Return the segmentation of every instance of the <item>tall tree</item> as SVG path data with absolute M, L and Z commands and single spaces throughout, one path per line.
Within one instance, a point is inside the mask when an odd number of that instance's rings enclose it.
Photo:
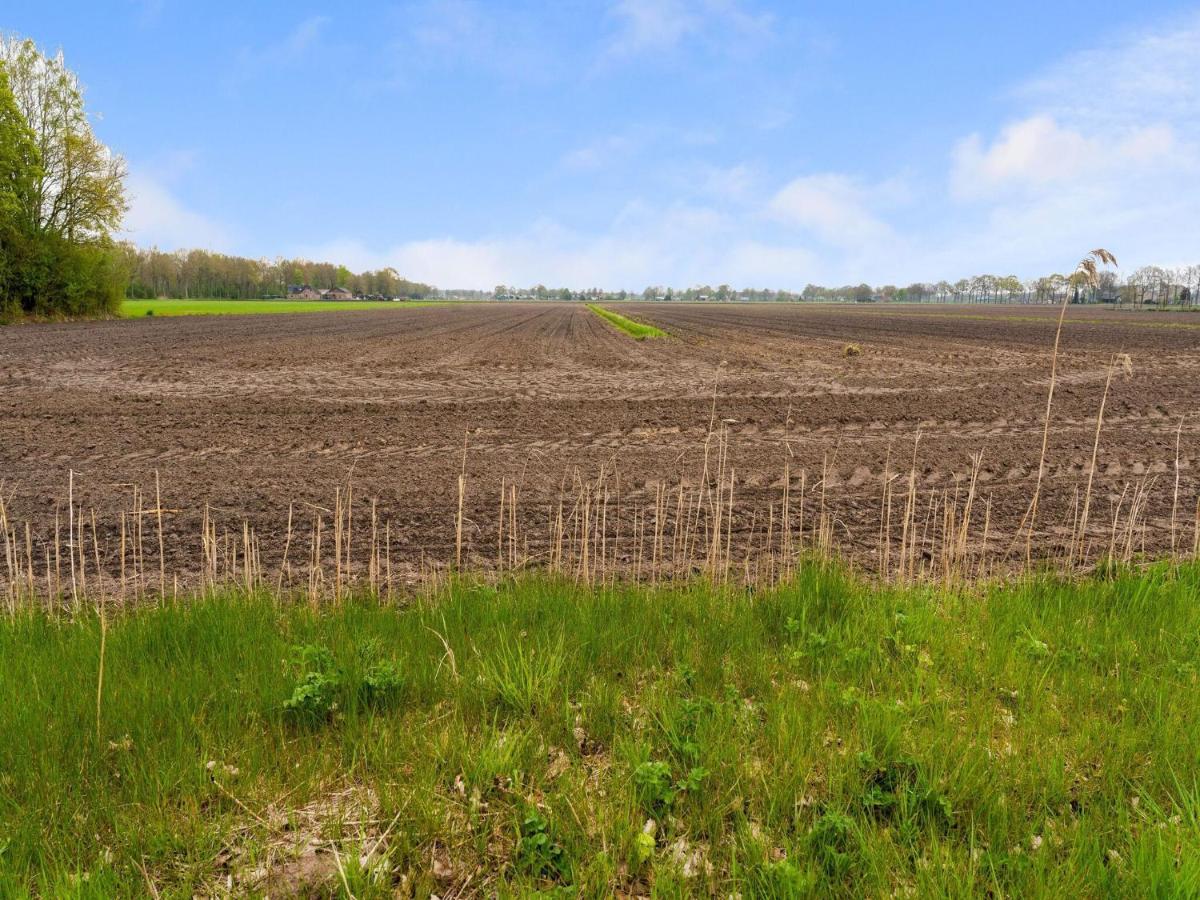
M 76 75 L 66 67 L 61 51 L 53 57 L 43 54 L 32 40 L 7 36 L 0 39 L 0 64 L 6 70 L 15 102 L 28 126 L 40 161 L 27 212 L 35 231 L 56 235 L 72 242 L 107 238 L 118 227 L 127 208 L 125 192 L 126 162 L 111 152 L 94 135 L 84 109 L 83 90 Z
M 4 227 L 18 226 L 24 222 L 31 204 L 31 198 L 41 169 L 32 134 L 13 97 L 5 67 L 0 63 L 0 224 Z

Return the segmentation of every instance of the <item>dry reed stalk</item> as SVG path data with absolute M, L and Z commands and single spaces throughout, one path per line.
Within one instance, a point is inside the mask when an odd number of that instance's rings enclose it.
M 348 589 L 352 576 L 352 541 L 353 519 L 353 487 L 352 482 L 348 476 L 347 483 L 347 506 L 346 525 L 344 533 L 345 549 L 343 556 L 343 561 L 345 568 L 345 583 Z
M 1171 553 L 1172 561 L 1176 556 L 1176 521 L 1179 497 L 1180 473 L 1180 449 L 1181 435 L 1185 417 L 1181 417 L 1176 434 L 1174 469 L 1174 486 L 1171 513 L 1170 528 Z
M 1200 558 L 1200 498 L 1198 496 L 1196 506 L 1194 524 L 1194 534 L 1192 552 L 1193 559 Z
M 1118 525 L 1120 520 L 1120 512 L 1130 484 L 1126 483 L 1123 488 L 1121 493 L 1113 510 L 1110 534 L 1108 557 L 1110 561 L 1115 560 L 1116 556 L 1116 546 Z
M 1097 417 L 1093 448 L 1090 463 L 1082 510 L 1079 522 L 1077 542 L 1077 559 L 1080 564 L 1085 562 L 1085 545 L 1089 516 L 1092 489 L 1097 463 L 1099 446 L 1105 407 L 1118 357 L 1115 353 L 1111 360 Z
M 1049 386 L 1044 420 L 1042 442 L 1035 489 L 1028 516 L 1028 530 L 1026 536 L 1026 566 L 1029 566 L 1033 531 L 1036 526 L 1036 520 L 1044 472 L 1053 397 L 1055 391 L 1058 357 L 1062 328 L 1071 293 L 1066 292 L 1060 311 L 1055 336 Z M 1090 251 L 1077 266 L 1076 273 L 1094 286 L 1098 284 L 1099 271 L 1096 263 L 1117 265 L 1115 257 L 1106 249 L 1101 248 Z
M 139 601 L 144 595 L 144 587 L 145 569 L 144 565 L 143 518 L 142 495 L 140 490 L 135 484 L 134 488 L 135 522 L 135 577 L 137 581 L 135 588 L 135 595 Z
M 392 575 L 391 558 L 390 519 L 385 521 L 385 572 L 386 596 L 389 601 L 392 599 Z
M 72 605 L 77 611 L 79 602 L 75 560 L 75 530 L 74 507 L 74 471 L 69 469 L 68 488 L 68 497 L 69 525 L 68 548 L 70 563 Z
M 915 535 L 915 520 L 917 500 L 916 487 L 916 464 L 918 449 L 921 434 L 919 428 L 914 439 L 914 444 L 912 462 L 910 468 L 900 549 L 901 565 L 900 581 L 905 581 L 912 577 L 913 553 L 913 543 L 912 539 Z
M 517 559 L 516 550 L 517 538 L 516 534 L 517 526 L 517 519 L 516 515 L 517 505 L 517 489 L 514 483 L 510 488 L 509 516 L 510 520 L 508 533 L 509 539 L 509 562 L 510 570 L 515 570 L 517 566 Z
M 503 548 L 505 516 L 505 479 L 502 475 L 500 489 L 500 504 L 498 512 L 497 553 L 497 569 L 503 571 Z
M 162 516 L 163 512 L 161 497 L 159 470 L 155 469 L 155 488 L 157 527 L 158 549 L 160 575 L 159 586 L 159 600 L 165 598 L 165 586 L 166 582 L 165 571 L 165 558 L 163 524 Z
M 728 581 L 732 558 L 732 530 L 734 518 L 734 491 L 736 479 L 736 472 L 732 467 L 730 470 L 728 500 L 728 510 L 725 541 L 726 551 L 723 573 L 723 578 Z
M 276 593 L 281 596 L 286 571 L 287 573 L 288 558 L 293 531 L 293 522 L 294 504 L 289 502 L 284 549 L 282 554 L 276 588 Z
M 783 493 L 781 500 L 781 521 L 780 550 L 783 560 L 781 568 L 781 577 L 787 577 L 786 572 L 792 549 L 792 542 L 790 512 L 790 486 L 791 482 L 790 465 L 790 460 L 785 460 L 784 470 Z
M 989 496 L 985 504 L 985 511 L 983 533 L 981 540 L 981 551 L 979 557 L 978 573 L 977 576 L 982 582 L 987 576 L 987 552 L 990 523 L 991 503 L 991 497 Z
M 52 596 L 57 600 L 61 600 L 62 596 L 61 563 L 61 517 L 59 504 L 56 501 L 55 508 L 54 533 L 54 557 L 55 589 Z
M 336 487 L 335 492 L 334 521 L 334 531 L 333 535 L 335 572 L 334 573 L 334 596 L 335 602 L 340 602 L 342 598 L 342 565 L 343 535 L 343 505 L 341 487 Z
M 120 595 L 123 601 L 125 595 L 126 585 L 126 564 L 127 542 L 127 534 L 126 515 L 123 509 L 120 513 L 120 565 L 119 569 L 120 587 Z
M 103 585 L 102 572 L 94 509 L 92 517 L 93 542 L 97 569 L 98 599 L 98 613 L 100 628 L 100 638 L 96 700 L 96 735 L 98 750 L 100 747 L 102 732 L 102 706 L 104 677 L 106 653 L 106 643 L 107 627 L 105 593 Z

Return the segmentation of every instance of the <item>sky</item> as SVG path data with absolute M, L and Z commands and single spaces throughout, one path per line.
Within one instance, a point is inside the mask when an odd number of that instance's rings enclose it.
M 84 83 L 96 133 L 128 161 L 131 204 L 123 237 L 145 247 L 202 248 L 257 257 L 300 256 L 366 269 L 386 266 L 443 288 L 489 288 L 501 284 L 618 289 L 705 284 L 800 290 L 804 285 L 951 280 L 985 272 L 1027 278 L 1070 269 L 1085 251 L 1103 245 L 1116 253 L 1122 267 L 1200 263 L 1200 4 L 1168 2 L 847 2 L 820 4 L 758 0 L 431 0 L 339 3 L 154 0 L 4 0 L 0 28 L 61 51 Z

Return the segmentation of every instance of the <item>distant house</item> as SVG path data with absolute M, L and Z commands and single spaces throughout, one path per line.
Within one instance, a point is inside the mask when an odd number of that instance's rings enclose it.
M 287 292 L 288 299 L 300 299 L 304 300 L 313 299 L 321 299 L 322 293 L 308 284 L 301 285 L 288 285 Z
M 321 292 L 320 297 L 325 300 L 340 301 L 350 300 L 354 299 L 354 293 L 347 289 L 339 286 Z

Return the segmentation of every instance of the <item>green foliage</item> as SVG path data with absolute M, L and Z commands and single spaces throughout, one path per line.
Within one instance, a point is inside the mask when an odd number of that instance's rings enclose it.
M 381 658 L 380 642 L 372 640 L 363 644 L 359 651 L 361 663 L 366 667 L 358 688 L 358 700 L 367 707 L 382 708 L 395 704 L 401 697 L 406 687 L 407 681 L 399 663 L 394 660 Z
M 651 815 L 661 815 L 673 805 L 676 795 L 676 789 L 672 779 L 670 767 L 667 763 L 660 761 L 646 761 L 637 766 L 633 772 L 633 783 L 640 805 Z
M 537 808 L 530 807 L 520 823 L 520 839 L 517 847 L 515 860 L 518 871 L 536 878 L 559 880 L 570 874 L 563 847 L 556 840 L 550 824 Z
M 361 295 L 420 300 L 429 298 L 436 292 L 432 286 L 403 278 L 392 268 L 352 273 L 342 265 L 304 260 L 270 260 L 241 257 L 200 249 L 172 252 L 155 249 L 142 249 L 127 245 L 123 250 L 132 274 L 126 297 L 130 299 L 150 300 L 164 297 L 244 300 L 287 296 L 288 285 L 308 285 L 318 290 L 341 286 Z
M 808 834 L 808 846 L 815 859 L 829 876 L 837 880 L 843 880 L 858 862 L 861 849 L 859 837 L 855 822 L 847 816 L 836 812 L 825 812 L 814 824 Z
M 677 780 L 673 777 L 670 764 L 660 761 L 647 761 L 638 765 L 634 770 L 632 776 L 633 783 L 639 802 L 645 811 L 652 815 L 662 815 L 671 810 L 682 794 L 698 792 L 709 773 L 704 767 L 694 766 L 689 769 Z
M 73 242 L 57 235 L 14 232 L 8 244 L 8 274 L 5 285 L 7 305 L 15 312 L 44 318 L 104 316 L 116 314 L 119 309 L 127 277 L 122 258 L 110 242 L 103 240 Z
M 790 860 L 784 859 L 767 863 L 751 874 L 751 883 L 753 887 L 750 896 L 769 898 L 773 900 L 793 900 L 818 895 L 816 878 Z
M 283 704 L 284 712 L 298 721 L 310 724 L 328 720 L 337 709 L 342 680 L 329 649 L 314 645 L 304 645 L 294 649 L 294 665 L 298 670 L 298 678 L 291 695 Z
M 365 708 L 380 710 L 394 705 L 402 696 L 408 682 L 397 660 L 381 658 L 380 642 L 369 639 L 358 648 L 359 665 L 348 673 L 338 666 L 330 649 L 320 645 L 302 645 L 294 648 L 291 665 L 297 679 L 290 697 L 282 703 L 285 714 L 296 721 L 312 724 L 328 721 L 338 710 L 349 707 L 352 699 Z

